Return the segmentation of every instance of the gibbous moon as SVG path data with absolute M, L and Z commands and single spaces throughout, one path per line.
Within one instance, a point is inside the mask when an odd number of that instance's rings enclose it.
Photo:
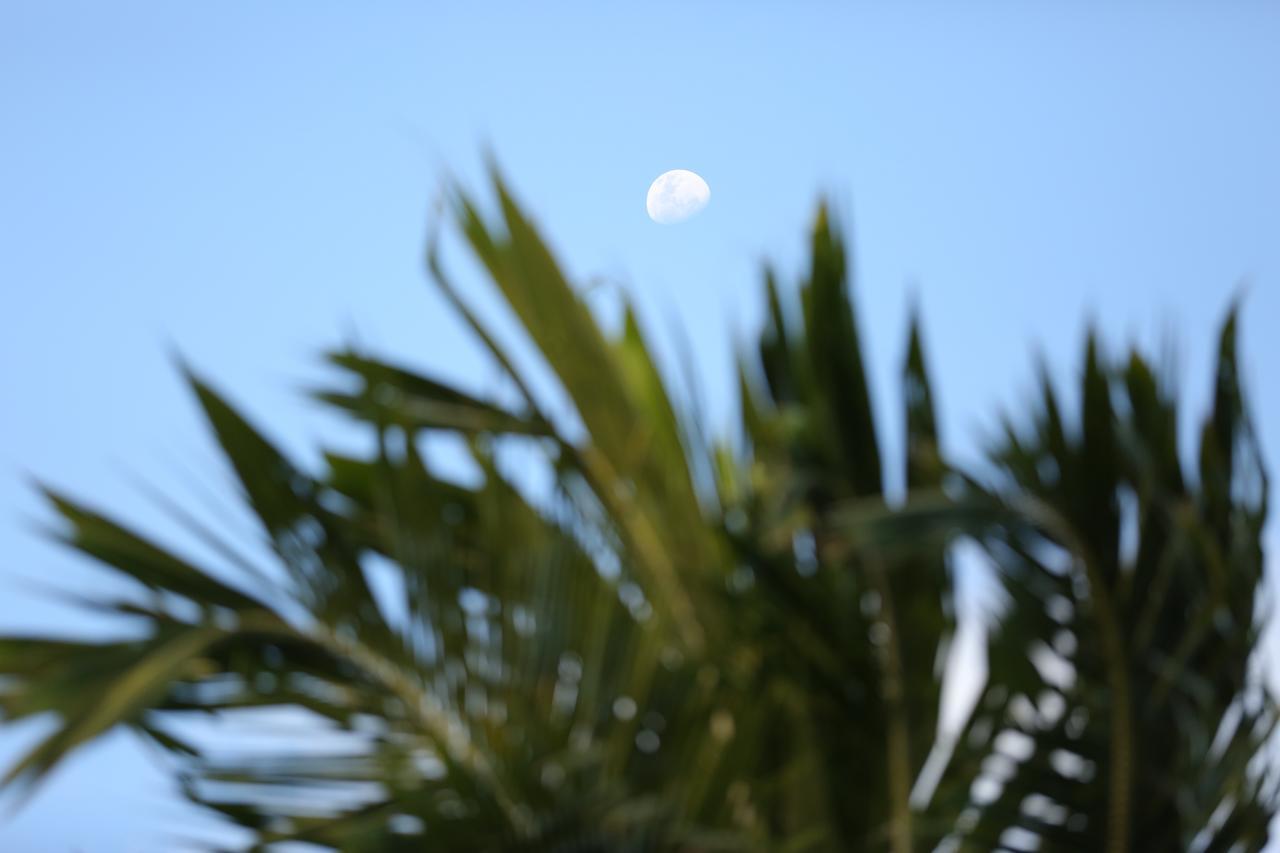
M 686 220 L 704 208 L 710 200 L 710 189 L 705 180 L 692 171 L 677 169 L 663 173 L 655 180 L 649 189 L 646 200 L 646 208 L 651 220 L 661 224 L 673 224 Z

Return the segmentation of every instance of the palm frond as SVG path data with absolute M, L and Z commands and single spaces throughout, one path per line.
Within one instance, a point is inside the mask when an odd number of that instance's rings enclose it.
M 495 214 L 460 188 L 450 192 L 454 225 L 562 387 L 571 412 L 539 399 L 503 340 L 466 304 L 433 237 L 426 256 L 430 276 L 517 389 L 516 405 L 468 391 L 374 355 L 343 350 L 328 357 L 339 378 L 313 395 L 373 438 L 366 453 L 326 452 L 316 471 L 297 464 L 208 382 L 187 370 L 188 381 L 260 531 L 256 549 L 232 542 L 166 496 L 166 504 L 208 556 L 196 561 L 71 498 L 48 492 L 61 540 L 129 584 L 118 597 L 76 594 L 77 603 L 130 620 L 130 637 L 100 642 L 43 637 L 0 638 L 0 710 L 8 720 L 55 713 L 60 724 L 7 772 L 7 782 L 31 787 L 77 747 L 121 725 L 175 756 L 187 796 L 252 832 L 256 850 L 294 839 L 340 850 L 615 851 L 1026 849 L 1262 849 L 1280 786 L 1260 763 L 1277 721 L 1274 699 L 1248 672 L 1262 624 L 1257 601 L 1267 484 L 1238 376 L 1234 311 L 1222 330 L 1213 411 L 1202 429 L 1197 468 L 1180 463 L 1176 399 L 1138 354 L 1113 365 L 1092 335 L 1086 348 L 1078 422 L 1068 423 L 1046 377 L 1028 425 L 1008 423 L 986 471 L 962 473 L 946 462 L 918 317 L 913 317 L 902 367 L 903 457 L 885 459 L 853 305 L 850 263 L 837 221 L 821 205 L 809 233 L 809 267 L 795 290 L 765 270 L 766 327 L 739 366 L 740 430 L 716 442 L 669 390 L 636 311 L 628 305 L 619 335 L 605 333 L 495 169 Z M 1004 601 L 989 627 L 987 684 L 958 734 L 939 732 L 943 677 L 957 618 L 952 544 L 964 535 L 980 541 L 997 569 Z M 204 742 L 186 721 L 211 718 L 246 728 L 274 714 L 320 736 L 306 746 L 231 750 Z M 459 483 L 439 474 L 426 440 L 441 434 L 455 437 L 478 475 Z M 897 470 L 909 489 L 903 497 L 885 494 Z

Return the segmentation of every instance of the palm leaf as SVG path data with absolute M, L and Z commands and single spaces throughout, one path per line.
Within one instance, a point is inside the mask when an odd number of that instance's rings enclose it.
M 902 367 L 903 458 L 883 458 L 840 230 L 822 205 L 809 232 L 809 267 L 794 290 L 765 270 L 766 325 L 739 365 L 740 429 L 712 441 L 693 407 L 674 400 L 637 311 L 628 305 L 619 335 L 605 333 L 495 169 L 493 216 L 462 189 L 451 190 L 453 223 L 563 389 L 570 409 L 537 398 L 522 365 L 461 297 L 433 236 L 426 256 L 431 277 L 515 387 L 513 406 L 376 357 L 344 350 L 328 356 L 340 377 L 313 395 L 371 436 L 366 453 L 325 452 L 318 472 L 297 464 L 204 379 L 186 375 L 260 531 L 260 543 L 234 543 L 166 496 L 164 506 L 210 557 L 195 561 L 64 495 L 48 492 L 62 541 L 126 582 L 120 595 L 66 594 L 73 602 L 129 620 L 129 637 L 96 643 L 47 637 L 0 637 L 0 710 L 8 720 L 55 713 L 60 724 L 7 772 L 10 783 L 31 787 L 77 747 L 124 725 L 176 756 L 187 796 L 252 832 L 255 850 L 297 840 L 339 850 L 612 851 L 1027 849 L 1262 849 L 1280 785 L 1260 764 L 1278 719 L 1273 697 L 1247 671 L 1262 627 L 1257 605 L 1267 485 L 1238 375 L 1234 310 L 1222 331 L 1212 413 L 1203 427 L 1195 475 L 1178 460 L 1177 399 L 1137 353 L 1115 365 L 1089 336 L 1076 419 L 1067 418 L 1046 372 L 1027 424 L 1006 420 L 986 471 L 957 472 L 946 461 L 918 317 L 913 317 Z M 988 677 L 976 706 L 954 737 L 938 733 L 944 664 L 957 621 L 950 546 L 961 535 L 980 541 L 997 569 L 1003 599 L 989 626 Z M 244 731 L 286 710 L 326 741 L 234 751 L 193 737 L 184 720 L 213 717 Z M 456 436 L 479 475 L 463 484 L 439 476 L 424 436 Z M 903 474 L 908 494 L 886 496 L 887 465 Z M 268 566 L 241 555 L 266 551 Z

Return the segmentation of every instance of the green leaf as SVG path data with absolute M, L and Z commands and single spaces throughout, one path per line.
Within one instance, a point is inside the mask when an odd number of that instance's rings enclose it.
M 262 603 L 255 597 L 223 582 L 106 517 L 50 489 L 45 489 L 44 494 L 58 512 L 70 524 L 70 530 L 60 536 L 66 544 L 136 581 L 149 589 L 169 591 L 202 605 L 213 605 L 240 610 L 263 607 Z
M 826 426 L 845 477 L 856 495 L 880 494 L 882 472 L 872 408 L 852 306 L 849 298 L 846 260 L 842 246 L 824 204 L 819 210 L 812 232 L 812 265 L 808 281 L 802 291 L 807 338 L 808 364 L 814 378 L 813 396 L 806 402 L 825 416 Z
M 138 655 L 136 662 L 105 684 L 102 690 L 87 703 L 77 701 L 74 710 L 64 716 L 61 726 L 6 772 L 0 786 L 19 780 L 33 783 L 44 776 L 75 747 L 103 733 L 121 722 L 130 721 L 162 697 L 173 680 L 203 651 L 227 634 L 224 630 L 210 626 L 199 626 L 170 632 L 152 639 Z M 78 701 L 89 697 L 79 696 Z
M 363 387 L 355 394 L 324 390 L 315 394 L 317 398 L 350 413 L 360 419 L 376 425 L 396 424 L 411 430 L 424 429 L 456 430 L 467 433 L 485 432 L 539 436 L 552 436 L 551 427 L 538 419 L 510 412 L 493 404 L 487 403 L 430 378 L 371 358 L 347 352 L 330 354 L 329 360 L 360 379 Z

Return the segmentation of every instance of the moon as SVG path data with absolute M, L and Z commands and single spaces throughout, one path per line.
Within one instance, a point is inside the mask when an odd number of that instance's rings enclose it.
M 710 188 L 704 179 L 690 170 L 677 169 L 662 173 L 649 188 L 646 200 L 646 210 L 652 220 L 660 224 L 674 224 L 684 221 L 704 208 L 710 200 Z

